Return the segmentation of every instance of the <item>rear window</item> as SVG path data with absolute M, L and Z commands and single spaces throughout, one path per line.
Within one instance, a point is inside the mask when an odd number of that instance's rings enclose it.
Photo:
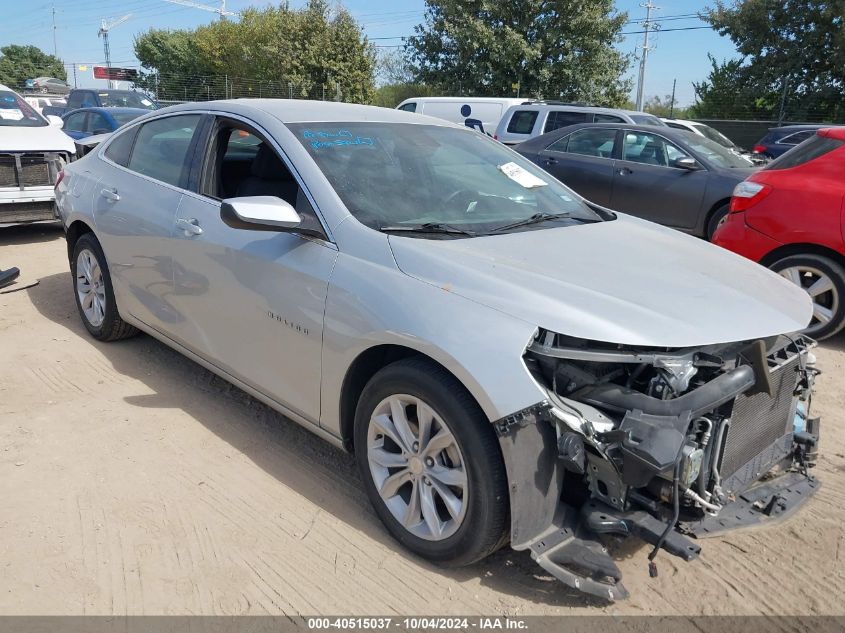
M 517 110 L 512 116 L 507 128 L 507 133 L 522 134 L 530 134 L 538 117 L 538 111 L 534 110 Z
M 667 125 L 657 117 L 649 115 L 642 115 L 634 114 L 630 116 L 634 123 L 642 125 L 646 125 L 662 127 L 667 127 Z
M 776 170 L 793 168 L 814 160 L 840 147 L 845 143 L 841 140 L 820 136 L 814 133 L 814 136 L 800 145 L 787 152 L 764 167 L 764 170 Z
M 805 130 L 799 132 L 793 133 L 783 137 L 777 141 L 780 144 L 797 145 L 815 135 L 816 131 L 814 130 Z
M 584 123 L 588 121 L 588 116 L 586 112 L 566 111 L 549 111 L 544 128 L 544 133 L 550 132 L 560 128 L 579 123 Z
M 594 116 L 594 122 L 602 122 L 625 123 L 624 119 L 619 116 L 601 113 L 596 113 Z

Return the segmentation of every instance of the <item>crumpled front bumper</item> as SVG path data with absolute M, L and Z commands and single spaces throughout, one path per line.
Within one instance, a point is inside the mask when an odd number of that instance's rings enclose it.
M 628 593 L 622 582 L 622 575 L 603 539 L 606 534 L 624 538 L 632 536 L 688 561 L 697 557 L 702 549 L 696 539 L 717 535 L 729 530 L 773 523 L 790 515 L 803 505 L 820 487 L 820 483 L 805 471 L 785 470 L 776 476 L 757 473 L 758 480 L 746 488 L 731 495 L 730 501 L 717 516 L 705 515 L 697 520 L 681 520 L 666 533 L 666 526 L 672 519 L 671 505 L 641 498 L 622 511 L 596 498 L 589 498 L 581 505 L 564 501 L 566 476 L 558 445 L 559 433 L 548 402 L 543 402 L 495 424 L 508 473 L 512 522 L 511 545 L 515 550 L 528 550 L 533 558 L 542 568 L 568 586 L 590 595 L 610 601 L 628 598 Z M 808 421 L 807 436 L 815 439 L 806 449 L 809 453 L 797 456 L 805 462 L 814 461 L 820 422 L 817 418 Z M 795 459 L 794 451 L 805 450 L 796 442 L 786 462 Z

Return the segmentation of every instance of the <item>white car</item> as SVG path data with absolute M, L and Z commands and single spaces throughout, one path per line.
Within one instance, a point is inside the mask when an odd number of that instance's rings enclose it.
M 62 108 L 66 107 L 67 103 L 66 99 L 63 97 L 58 97 L 28 95 L 23 98 L 28 103 L 40 113 L 42 113 L 44 107 L 53 107 Z
M 729 138 L 714 128 L 701 122 L 690 120 L 662 118 L 661 120 L 668 126 L 676 129 L 680 129 L 702 137 L 707 138 L 723 146 L 736 154 L 752 159 L 752 155 L 738 146 Z
M 62 132 L 62 119 L 54 116 L 44 117 L 20 95 L 0 83 L 0 224 L 56 220 L 54 188 L 59 172 L 73 157 L 75 150 L 73 139 Z

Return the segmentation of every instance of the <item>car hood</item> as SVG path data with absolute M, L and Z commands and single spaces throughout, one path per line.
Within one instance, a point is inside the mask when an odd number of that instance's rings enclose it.
M 48 125 L 40 127 L 24 127 L 0 126 L 0 152 L 36 152 L 57 151 L 74 153 L 74 141 L 57 126 Z
M 760 338 L 802 329 L 808 325 L 813 310 L 808 295 L 793 284 L 755 263 L 703 241 L 654 224 L 621 214 L 613 221 L 466 239 L 433 240 L 390 235 L 388 239 L 399 269 L 410 276 L 549 330 L 580 338 L 621 344 L 666 347 L 685 347 Z

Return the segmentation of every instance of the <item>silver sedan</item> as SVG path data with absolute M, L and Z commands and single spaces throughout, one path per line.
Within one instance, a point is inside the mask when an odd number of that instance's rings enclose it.
M 176 106 L 151 113 L 122 128 L 93 151 L 65 168 L 57 185 L 57 203 L 65 226 L 73 287 L 83 324 L 97 340 L 114 341 L 145 331 L 325 438 L 355 452 L 367 494 L 390 533 L 409 550 L 444 565 L 469 565 L 509 542 L 569 586 L 612 601 L 626 596 L 617 567 L 600 542 L 601 534 L 637 535 L 654 546 L 690 561 L 700 548 L 680 533 L 701 534 L 773 518 L 808 497 L 817 483 L 807 472 L 814 463 L 819 421 L 808 413 L 814 373 L 809 339 L 790 334 L 808 325 L 812 309 L 805 292 L 761 267 L 697 239 L 591 204 L 524 158 L 479 133 L 428 117 L 366 106 L 301 101 L 238 100 Z

